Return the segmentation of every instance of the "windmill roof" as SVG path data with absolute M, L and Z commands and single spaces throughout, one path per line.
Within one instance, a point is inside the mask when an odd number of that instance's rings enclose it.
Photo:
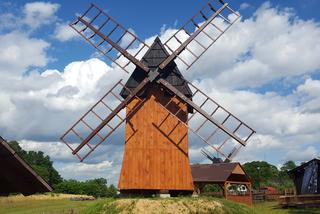
M 162 72 L 161 77 L 177 88 L 183 94 L 188 97 L 192 97 L 192 93 L 185 80 L 174 61 L 172 61 L 165 69 L 160 72 Z M 169 55 L 165 48 L 161 42 L 161 40 L 157 37 L 154 42 L 150 48 L 141 60 L 142 64 L 143 63 L 151 69 L 156 69 Z M 147 76 L 146 72 L 141 69 L 137 67 L 129 78 L 125 85 L 131 90 L 134 90 L 144 78 L 148 77 Z M 123 89 L 120 94 L 125 99 L 129 94 L 129 92 Z M 142 95 L 143 93 L 139 94 Z
M 247 181 L 250 181 L 249 177 L 246 174 L 244 170 L 239 163 L 233 162 L 235 163 L 225 163 L 203 164 L 197 164 L 191 165 L 192 174 L 194 183 L 195 182 L 218 182 L 216 183 L 224 182 L 228 180 L 232 174 L 236 174 L 246 178 Z
M 17 154 L 7 143 L 0 135 L 0 167 L 1 171 L 0 176 L 0 195 L 7 195 L 11 193 L 21 193 L 24 195 L 30 195 L 36 193 L 49 192 L 53 189 L 47 184 L 45 180 L 40 177 L 27 163 L 20 158 Z
M 305 163 L 304 163 L 297 167 L 289 171 L 288 174 L 292 176 L 297 173 L 301 173 L 301 171 L 304 171 L 305 167 L 309 165 L 309 164 L 313 162 L 318 162 L 316 163 L 320 164 L 320 159 L 315 158 L 311 160 Z

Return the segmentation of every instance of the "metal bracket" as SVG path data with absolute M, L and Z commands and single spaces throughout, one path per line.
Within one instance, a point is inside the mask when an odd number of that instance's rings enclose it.
M 148 74 L 148 78 L 150 81 L 151 82 L 152 82 L 160 75 L 159 70 L 159 68 L 154 69 L 156 70 L 150 70 L 150 72 Z

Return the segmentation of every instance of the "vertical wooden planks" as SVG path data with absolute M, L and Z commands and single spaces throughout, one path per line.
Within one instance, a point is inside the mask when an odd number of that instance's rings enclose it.
M 159 102 L 164 102 L 169 98 L 164 96 L 164 92 L 156 88 L 151 90 L 148 95 L 147 100 L 144 104 L 130 119 L 126 124 L 126 141 L 122 168 L 119 183 L 119 190 L 134 190 L 138 189 L 149 190 L 193 190 L 193 185 L 188 155 L 188 137 L 183 137 L 188 131 L 186 127 L 181 124 L 177 125 L 178 121 L 174 116 L 168 115 L 168 112 L 161 107 Z M 186 106 L 180 104 L 180 107 L 186 112 Z M 134 105 L 136 101 L 134 99 L 129 106 Z

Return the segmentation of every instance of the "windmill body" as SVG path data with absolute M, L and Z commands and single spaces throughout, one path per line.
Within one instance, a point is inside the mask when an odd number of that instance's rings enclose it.
M 193 184 L 188 153 L 189 146 L 188 135 L 191 131 L 207 146 L 203 152 L 209 159 L 230 162 L 242 147 L 245 146 L 255 131 L 193 84 L 185 79 L 180 72 L 175 61 L 188 70 L 241 16 L 222 0 L 211 0 L 181 28 L 174 33 L 168 40 L 162 43 L 158 37 L 150 47 L 135 35 L 117 22 L 103 10 L 92 4 L 86 12 L 79 16 L 70 26 L 101 53 L 126 72 L 131 74 L 126 83 L 118 82 L 70 128 L 66 132 L 60 139 L 71 149 L 73 154 L 83 161 L 103 143 L 109 142 L 111 136 L 121 125 L 125 123 L 125 144 L 123 160 L 119 183 L 119 190 L 124 193 L 139 193 L 161 191 L 175 193 L 192 192 Z M 211 157 L 207 149 L 217 153 L 216 157 Z
M 138 96 L 146 98 L 143 105 L 126 121 L 125 132 L 125 147 L 122 168 L 119 183 L 119 189 L 123 192 L 127 192 L 141 190 L 162 190 L 189 191 L 193 191 L 193 184 L 188 154 L 188 128 L 181 123 L 178 119 L 168 113 L 162 106 L 168 103 L 168 99 L 173 99 L 173 104 L 169 107 L 172 112 L 180 111 L 178 116 L 180 120 L 187 121 L 188 113 L 188 109 L 186 104 L 181 103 L 168 93 L 157 83 L 152 83 Z M 142 62 L 151 69 L 156 69 L 164 59 L 169 55 L 158 37 L 149 50 L 142 59 Z M 175 63 L 172 63 L 167 69 L 162 71 L 165 79 L 180 90 L 185 96 L 192 97 L 191 91 L 184 80 Z M 126 86 L 132 90 L 146 77 L 146 73 L 136 68 L 126 84 Z M 129 104 L 129 108 L 135 106 L 138 100 L 134 98 Z M 126 98 L 127 94 L 125 90 L 122 90 L 121 97 Z

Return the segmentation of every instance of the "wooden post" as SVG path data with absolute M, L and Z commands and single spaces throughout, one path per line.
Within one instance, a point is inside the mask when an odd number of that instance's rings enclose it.
M 248 185 L 250 198 L 251 200 L 251 206 L 253 202 L 252 191 L 252 186 L 250 182 L 246 185 Z
M 227 182 L 224 182 L 224 196 L 227 201 Z
M 198 195 L 202 194 L 201 193 L 201 183 L 198 183 L 194 184 L 195 189 L 195 193 Z

